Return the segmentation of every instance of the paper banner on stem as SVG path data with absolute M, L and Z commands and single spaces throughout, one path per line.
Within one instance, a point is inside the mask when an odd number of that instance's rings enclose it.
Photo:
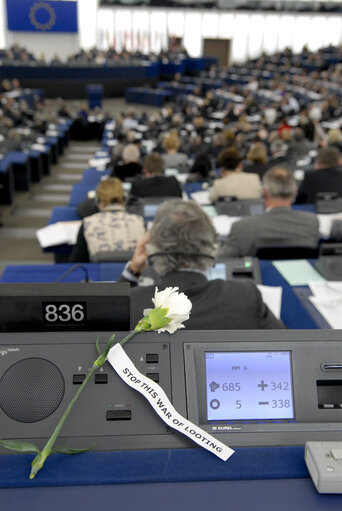
M 199 427 L 183 417 L 176 411 L 161 387 L 153 381 L 138 371 L 131 360 L 125 352 L 120 344 L 116 344 L 109 352 L 108 356 L 108 360 L 116 372 L 124 382 L 132 388 L 141 393 L 149 402 L 155 411 L 166 424 L 176 430 L 185 435 L 202 447 L 214 454 L 225 461 L 234 453 L 234 451 Z

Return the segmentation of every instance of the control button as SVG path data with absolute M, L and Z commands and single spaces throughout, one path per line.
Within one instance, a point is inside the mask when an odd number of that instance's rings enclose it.
M 323 408 L 326 409 L 331 409 L 335 407 L 334 404 L 330 403 L 325 403 L 324 405 L 323 403 Z
M 106 419 L 107 421 L 126 420 L 131 420 L 131 410 L 123 409 L 119 409 L 117 410 L 108 410 L 106 413 Z
M 97 373 L 99 374 L 95 374 L 95 384 L 107 384 L 108 380 L 108 375 L 105 373 Z
M 158 363 L 159 361 L 159 355 L 157 354 L 146 354 L 146 363 Z
M 73 384 L 79 385 L 82 384 L 86 377 L 86 376 L 87 375 L 78 373 L 73 375 Z
M 157 383 L 159 383 L 159 373 L 147 373 L 146 376 L 152 380 Z

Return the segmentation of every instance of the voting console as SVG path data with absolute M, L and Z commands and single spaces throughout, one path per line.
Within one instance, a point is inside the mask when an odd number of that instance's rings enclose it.
M 125 345 L 125 350 L 139 371 L 151 379 L 151 394 L 155 391 L 153 384 L 159 383 L 179 413 L 229 446 L 303 445 L 309 440 L 333 441 L 342 439 L 342 350 L 341 333 L 337 331 L 285 331 L 179 331 L 172 335 L 153 332 L 138 334 Z M 50 435 L 65 409 L 97 357 L 95 339 L 99 334 L 104 347 L 112 332 L 38 332 L 34 333 L 0 333 L 0 413 L 1 435 L 2 439 L 24 439 L 41 446 Z M 107 361 L 88 383 L 63 427 L 60 436 L 60 444 L 83 448 L 96 442 L 96 450 L 129 450 L 198 447 L 193 442 L 166 425 L 157 415 L 145 398 L 120 379 Z M 121 340 L 125 333 L 119 332 L 116 339 Z

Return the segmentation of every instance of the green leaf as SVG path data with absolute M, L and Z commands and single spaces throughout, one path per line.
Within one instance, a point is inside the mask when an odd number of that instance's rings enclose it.
M 94 363 L 94 366 L 99 368 L 100 367 L 104 364 L 107 359 L 107 356 L 109 351 L 112 347 L 114 343 L 115 335 L 114 333 L 110 338 L 107 344 L 103 353 L 100 353 L 100 355 Z M 98 343 L 97 344 L 97 348 L 99 352 L 99 350 Z
M 57 447 L 51 450 L 50 453 L 51 454 L 59 453 L 73 455 L 89 451 L 94 448 L 96 444 L 94 444 L 91 446 L 86 448 L 80 449 L 75 449 L 67 447 Z
M 96 348 L 99 356 L 100 354 L 101 356 L 101 351 L 99 346 L 99 342 L 101 338 L 100 335 L 98 338 L 97 336 L 96 343 Z
M 163 327 L 170 323 L 172 319 L 167 316 L 169 309 L 168 307 L 159 307 L 151 310 L 147 316 L 146 316 L 139 322 L 138 327 L 140 331 L 153 331 Z
M 38 448 L 35 445 L 28 442 L 13 440 L 4 440 L 0 439 L 0 444 L 1 446 L 11 450 L 22 452 L 31 452 L 38 453 L 40 452 Z

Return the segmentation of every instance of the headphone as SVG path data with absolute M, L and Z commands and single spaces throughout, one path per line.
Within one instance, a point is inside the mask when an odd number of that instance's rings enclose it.
M 215 257 L 211 255 L 204 253 L 193 252 L 189 251 L 184 251 L 175 250 L 171 251 L 164 251 L 156 252 L 148 256 L 147 258 L 149 261 L 153 258 L 157 256 L 179 255 L 187 255 L 191 256 L 207 258 L 212 260 L 215 261 Z

